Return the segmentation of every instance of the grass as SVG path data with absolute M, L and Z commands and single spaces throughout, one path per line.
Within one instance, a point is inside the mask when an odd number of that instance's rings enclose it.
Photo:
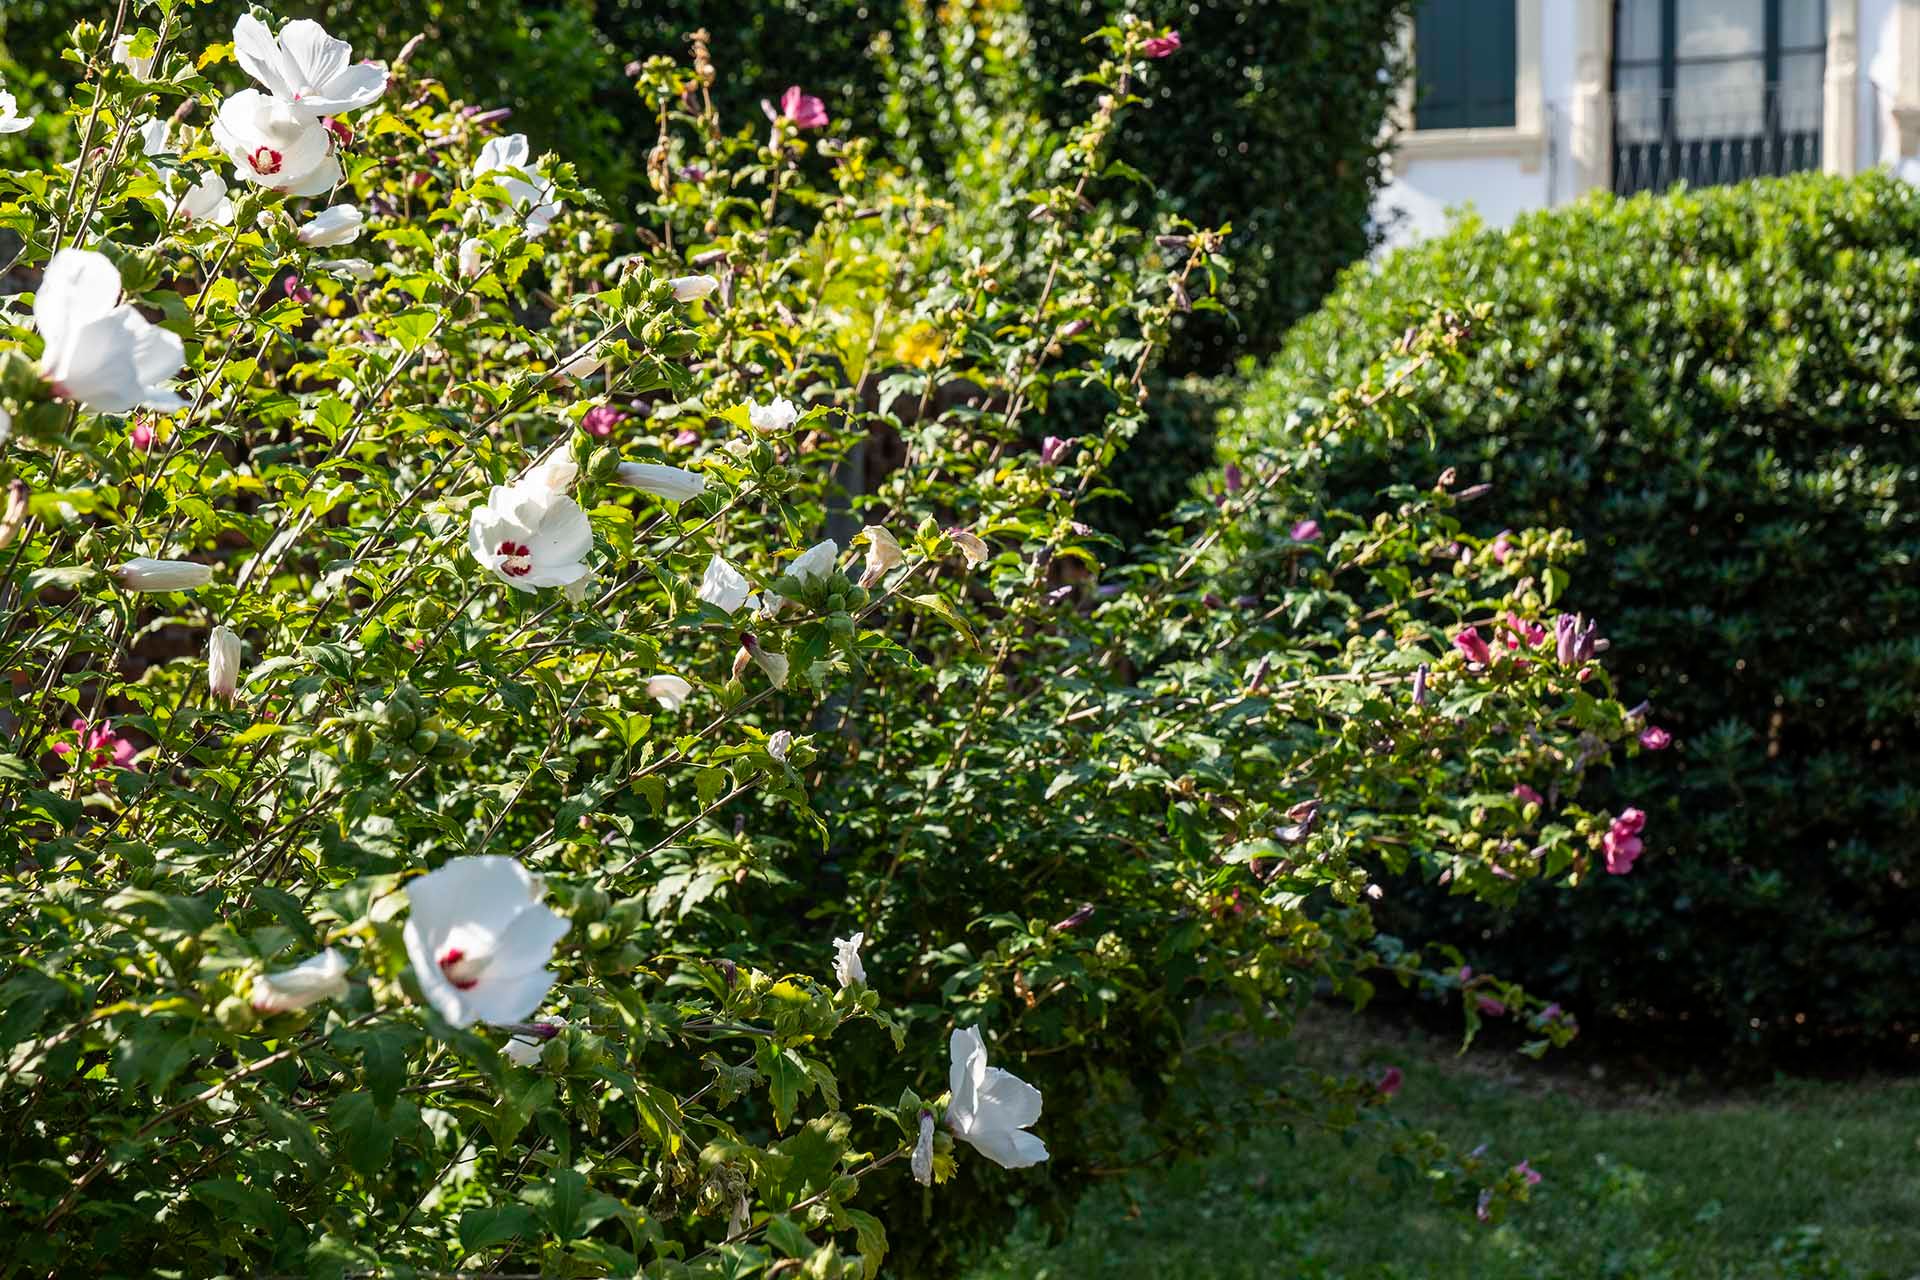
M 1526 1158 L 1545 1176 L 1530 1200 L 1497 1225 L 1485 1225 L 1416 1191 L 1397 1195 L 1374 1169 L 1378 1150 L 1327 1134 L 1256 1132 L 1207 1161 L 1153 1170 L 1101 1187 L 1083 1203 L 1065 1240 L 1051 1244 L 1029 1223 L 968 1274 L 968 1280 L 1245 1280 L 1291 1277 L 1327 1280 L 1920 1280 L 1920 1081 L 1823 1084 L 1797 1081 L 1723 1097 L 1693 1098 L 1579 1078 L 1487 1049 L 1467 1054 L 1422 1034 L 1328 1015 L 1302 1028 L 1298 1060 L 1323 1069 L 1373 1072 L 1392 1062 L 1406 1072 L 1394 1111 L 1415 1130 L 1431 1130 L 1464 1148 L 1483 1142 L 1503 1160 Z

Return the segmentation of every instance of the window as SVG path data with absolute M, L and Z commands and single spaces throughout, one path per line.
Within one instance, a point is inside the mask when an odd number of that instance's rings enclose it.
M 1422 0 L 1416 13 L 1414 37 L 1415 86 L 1414 127 L 1418 131 L 1477 128 L 1513 128 L 1516 124 L 1516 3 L 1487 0 Z
M 1708 185 L 1820 167 L 1826 18 L 1824 0 L 1620 0 L 1616 10 L 1614 77 L 1615 190 L 1621 194 L 1663 188 L 1677 181 Z

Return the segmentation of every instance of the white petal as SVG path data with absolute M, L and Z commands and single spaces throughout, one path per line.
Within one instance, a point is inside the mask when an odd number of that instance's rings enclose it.
M 1027 1168 L 1047 1160 L 1049 1154 L 1043 1141 L 1032 1133 L 1016 1129 L 995 1129 L 980 1132 L 964 1133 L 957 1135 L 983 1155 L 1005 1168 L 1012 1169 Z
M 464 993 L 467 1005 L 481 1021 L 498 1024 L 521 1021 L 537 1010 L 550 991 L 558 976 L 551 971 L 542 969 L 530 973 L 497 980 L 483 980 L 475 987 Z
M 833 539 L 827 539 L 812 546 L 793 561 L 788 570 L 790 575 L 803 581 L 823 579 L 832 571 L 839 555 L 839 547 Z
M 718 555 L 713 554 L 706 569 L 697 598 L 731 615 L 738 611 L 746 601 L 750 592 L 750 585 L 742 574 Z
M 976 1107 L 981 1123 L 996 1127 L 1023 1128 L 1031 1125 L 1039 1119 L 1042 1111 L 1042 1097 L 1037 1089 L 1002 1069 L 988 1068 L 984 1082 L 977 1095 Z
M 329 207 L 309 220 L 296 234 L 300 242 L 311 247 L 335 247 L 351 243 L 359 237 L 364 225 L 364 216 L 355 204 L 344 203 Z
M 250 14 L 244 14 L 236 21 L 233 32 L 235 57 L 245 71 L 277 97 L 290 100 L 294 91 L 282 71 L 282 56 L 279 43 L 265 24 Z
M 616 479 L 623 485 L 640 489 L 669 501 L 684 502 L 704 492 L 707 483 L 705 475 L 668 465 L 636 462 L 621 462 L 617 470 Z
M 216 698 L 231 699 L 236 691 L 243 646 L 236 633 L 224 625 L 218 625 L 209 633 L 208 658 L 208 681 L 210 693 Z
M 798 420 L 799 414 L 792 402 L 784 397 L 779 397 L 764 407 L 752 402 L 748 406 L 749 423 L 757 431 L 771 433 L 784 431 L 794 426 Z
M 569 497 L 555 496 L 535 531 L 530 546 L 537 566 L 544 563 L 572 563 L 584 560 L 592 549 L 592 526 L 584 511 Z
M 646 685 L 646 693 L 668 710 L 678 710 L 690 695 L 692 690 L 690 683 L 681 677 L 669 674 L 660 674 L 651 678 Z
M 330 948 L 291 969 L 256 977 L 251 993 L 251 1003 L 256 1010 L 268 1014 L 298 1010 L 327 999 L 336 999 L 346 994 L 350 985 L 346 979 L 347 963 L 336 949 Z
M 457 923 L 479 927 L 494 935 L 501 934 L 538 895 L 538 881 L 515 859 L 499 855 L 473 855 L 454 858 L 438 869 L 412 880 L 407 887 L 411 909 L 409 922 L 422 925 L 431 941 L 440 942 Z
M 951 1095 L 948 1114 L 950 1123 L 959 1131 L 971 1123 L 974 1117 L 976 1092 L 985 1075 L 986 1053 L 985 1047 L 977 1028 L 956 1028 L 950 1039 L 950 1067 L 949 1084 Z
M 315 90 L 346 69 L 351 60 L 351 45 L 329 35 L 320 24 L 311 20 L 302 19 L 289 22 L 282 28 L 278 42 L 282 53 L 282 64 L 296 100 L 305 100 Z
M 384 66 L 364 62 L 350 65 L 303 97 L 302 105 L 317 115 L 339 115 L 371 104 L 383 95 L 388 83 L 388 73 Z
M 121 287 L 119 271 L 104 255 L 88 250 L 65 249 L 56 253 L 46 268 L 35 298 L 35 324 L 47 344 L 42 367 L 51 370 L 65 357 L 74 337 L 82 327 L 111 313 L 117 305 Z
M 718 289 L 720 283 L 714 276 L 704 274 L 672 278 L 669 282 L 677 302 L 687 302 L 704 299 Z
M 835 974 L 840 986 L 844 988 L 854 982 L 865 982 L 867 974 L 858 951 L 864 941 L 864 932 L 857 932 L 850 937 L 833 939 L 833 944 L 836 950 Z

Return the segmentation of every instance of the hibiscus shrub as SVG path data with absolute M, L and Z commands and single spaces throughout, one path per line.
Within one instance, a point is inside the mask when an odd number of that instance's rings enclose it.
M 1290 463 L 1255 457 L 1218 501 L 1191 501 L 1132 563 L 1080 515 L 1145 419 L 1148 374 L 1182 313 L 1209 305 L 1223 235 L 1184 221 L 1134 229 L 1108 203 L 1136 179 L 1109 152 L 1166 32 L 1130 20 L 1100 30 L 1088 56 L 1086 121 L 1056 141 L 1032 183 L 971 205 L 946 198 L 796 89 L 743 125 L 714 110 L 710 50 L 635 67 L 649 199 L 630 228 L 608 219 L 565 161 L 413 72 L 405 48 L 370 66 L 314 24 L 242 15 L 229 46 L 180 46 L 176 4 L 126 5 L 124 29 L 85 23 L 71 33 L 73 163 L 0 172 L 0 225 L 19 240 L 0 356 L 0 645 L 11 690 L 1 762 L 0 1235 L 16 1267 L 103 1273 L 805 1275 L 944 1274 L 1026 1200 L 1059 1212 L 1093 1176 L 1213 1142 L 1262 1117 L 1373 1132 L 1385 1174 L 1495 1218 L 1529 1183 L 1505 1155 L 1459 1154 L 1392 1124 L 1389 1086 L 1312 1076 L 1221 1088 L 1250 1034 L 1281 1035 L 1322 990 L 1359 1002 L 1383 978 L 1461 995 L 1465 1017 L 1525 1024 L 1534 1052 L 1572 1036 L 1571 1022 L 1449 953 L 1374 934 L 1372 860 L 1422 867 L 1482 895 L 1627 867 L 1634 823 L 1577 806 L 1576 786 L 1633 727 L 1598 663 L 1547 633 L 1571 539 L 1531 530 L 1504 564 L 1466 554 L 1455 488 L 1408 484 L 1371 516 L 1318 511 L 1278 548 L 1255 516 L 1307 500 Z M 1358 431 L 1458 368 L 1459 326 L 1439 316 L 1360 374 L 1327 420 Z M 1068 390 L 1099 425 L 1071 441 L 1052 431 Z
M 1523 219 L 1508 231 L 1466 226 L 1350 276 L 1324 310 L 1304 323 L 1222 435 L 1288 454 L 1314 436 L 1306 405 L 1343 386 L 1435 299 L 1490 307 L 1461 376 L 1415 389 L 1420 426 L 1350 431 L 1314 457 L 1326 501 L 1354 505 L 1413 469 L 1459 468 L 1460 482 L 1494 486 L 1469 526 L 1485 534 L 1544 520 L 1571 526 L 1591 552 L 1568 566 L 1567 592 L 1614 641 L 1609 657 L 1651 700 L 1648 747 L 1607 772 L 1599 796 L 1646 811 L 1648 856 L 1635 875 L 1570 899 L 1532 895 L 1496 921 L 1470 905 L 1431 898 L 1397 924 L 1422 936 L 1438 933 L 1604 1019 L 1622 1041 L 1731 1052 L 1760 1067 L 1810 1054 L 1827 1063 L 1837 1038 L 1909 1054 L 1920 1041 L 1920 926 L 1910 902 L 1920 860 L 1911 832 L 1920 813 L 1920 581 L 1920 386 L 1914 379 L 1920 199 L 1910 185 L 1876 172 L 1851 180 L 1815 175 L 1622 201 L 1604 198 Z

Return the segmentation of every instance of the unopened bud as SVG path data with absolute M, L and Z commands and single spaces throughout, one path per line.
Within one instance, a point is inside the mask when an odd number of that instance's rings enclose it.
M 24 524 L 29 505 L 29 490 L 23 479 L 15 478 L 9 483 L 4 510 L 0 515 L 0 550 L 10 545 Z
M 1065 932 L 1070 931 L 1087 922 L 1093 915 L 1095 909 L 1093 905 L 1089 903 L 1081 906 L 1071 914 L 1051 926 L 1053 932 Z

